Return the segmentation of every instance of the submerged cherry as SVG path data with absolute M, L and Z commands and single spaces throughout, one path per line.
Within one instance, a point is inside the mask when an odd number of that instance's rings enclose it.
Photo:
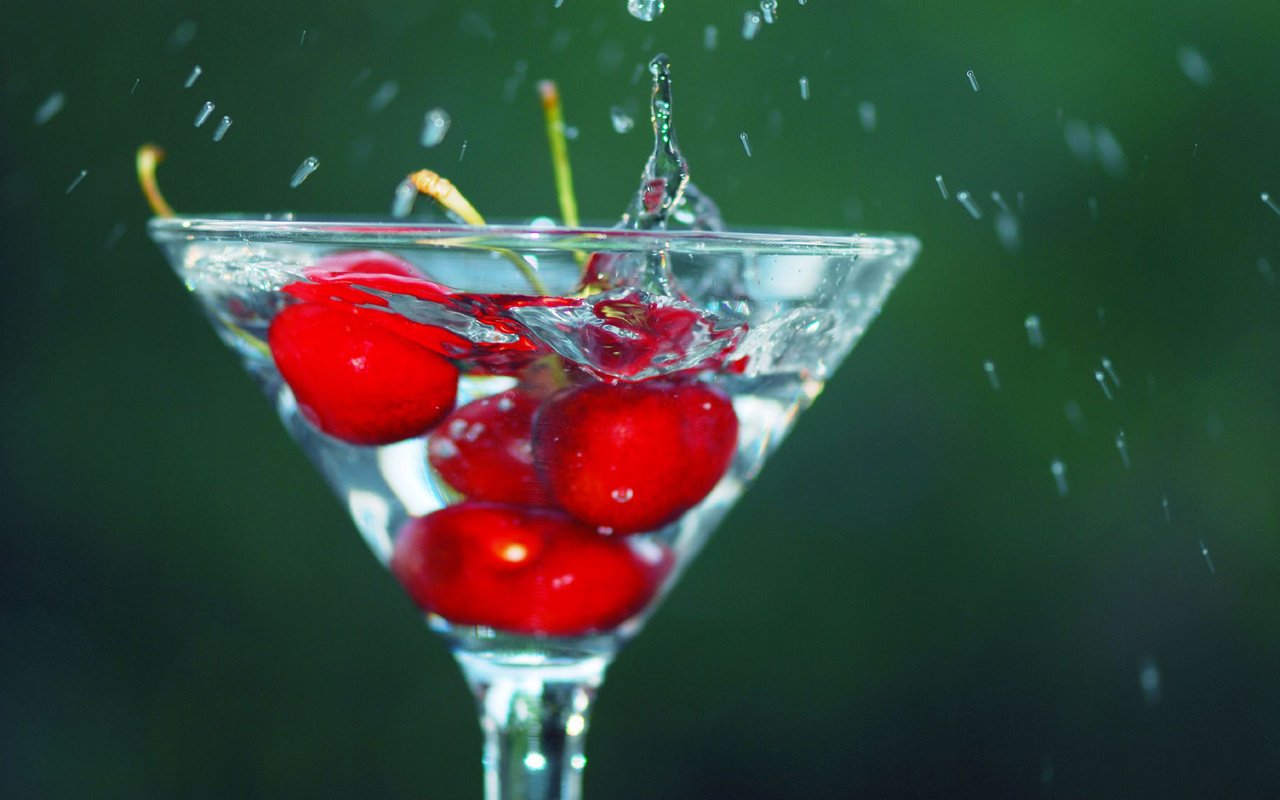
M 292 390 L 302 414 L 325 433 L 353 444 L 370 445 L 389 444 L 426 433 L 453 407 L 457 390 L 458 371 L 451 363 L 424 347 L 345 307 L 336 304 L 304 303 L 283 308 L 271 323 L 267 339 L 278 370 Z
M 607 631 L 642 610 L 654 594 L 671 561 L 668 553 L 654 545 L 650 559 L 630 542 L 602 536 L 558 511 L 497 503 L 467 501 L 410 521 L 399 533 L 391 561 L 391 570 L 418 606 L 458 625 L 481 625 L 520 635 L 575 636 Z
M 531 439 L 532 421 L 540 402 L 531 394 L 519 387 L 460 406 L 441 422 L 428 438 L 428 455 L 431 465 L 452 488 L 472 499 L 543 505 L 549 504 L 547 495 L 534 467 Z
M 738 421 L 728 396 L 703 382 L 678 383 L 660 379 L 633 383 L 593 383 L 567 389 L 549 398 L 534 419 L 534 455 L 556 504 L 584 523 L 624 534 L 655 529 L 673 521 L 707 495 L 727 470 L 736 449 Z

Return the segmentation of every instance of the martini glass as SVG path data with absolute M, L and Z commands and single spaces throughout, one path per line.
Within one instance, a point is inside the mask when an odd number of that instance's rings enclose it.
M 287 428 L 348 509 L 358 531 L 454 654 L 477 701 L 483 736 L 486 798 L 579 798 L 588 714 L 608 664 L 644 622 L 865 330 L 919 249 L 911 237 L 412 224 L 181 217 L 152 220 L 149 231 L 226 344 L 236 352 Z

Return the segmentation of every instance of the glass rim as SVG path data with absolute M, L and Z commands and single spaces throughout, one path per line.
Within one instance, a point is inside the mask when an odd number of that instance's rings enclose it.
M 713 231 L 673 230 L 642 231 L 624 228 L 547 226 L 523 224 L 468 225 L 355 218 L 298 217 L 271 219 L 248 215 L 214 214 L 152 218 L 148 224 L 148 232 L 157 243 L 226 240 L 241 243 L 285 243 L 391 248 L 460 247 L 610 252 L 646 252 L 658 250 L 699 254 L 752 252 L 757 254 L 874 257 L 915 254 L 921 246 L 917 237 L 901 234 L 873 234 L 784 229 L 776 230 Z

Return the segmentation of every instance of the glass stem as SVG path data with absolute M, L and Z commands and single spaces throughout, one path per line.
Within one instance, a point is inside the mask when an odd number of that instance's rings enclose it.
M 561 664 L 519 665 L 495 662 L 463 652 L 454 653 L 476 698 L 484 737 L 485 800 L 579 800 L 585 759 L 583 750 L 591 702 L 602 681 L 607 661 L 603 658 L 591 658 Z

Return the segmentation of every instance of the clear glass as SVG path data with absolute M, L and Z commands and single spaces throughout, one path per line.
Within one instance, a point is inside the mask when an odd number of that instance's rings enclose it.
M 238 354 L 293 436 L 346 505 L 359 532 L 452 650 L 477 700 L 485 742 L 486 798 L 579 798 L 584 739 L 592 700 L 611 660 L 642 624 L 872 321 L 920 248 L 911 237 L 495 226 L 479 227 L 218 217 L 153 219 L 149 230 L 224 342 Z

